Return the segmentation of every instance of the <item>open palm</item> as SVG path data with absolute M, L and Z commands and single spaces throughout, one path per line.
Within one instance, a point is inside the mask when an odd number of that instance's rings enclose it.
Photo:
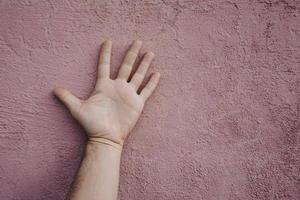
M 124 141 L 136 123 L 143 109 L 145 101 L 147 100 L 154 90 L 159 82 L 160 74 L 158 73 L 154 73 L 139 95 L 137 92 L 142 82 L 154 56 L 155 55 L 151 52 L 146 53 L 141 61 L 137 70 L 129 82 L 128 80 L 142 44 L 141 41 L 134 41 L 128 51 L 120 68 L 118 76 L 115 80 L 110 79 L 110 62 L 112 43 L 110 40 L 103 43 L 101 48 L 98 66 L 97 82 L 93 92 L 87 100 L 81 100 L 74 96 L 67 90 L 60 87 L 54 89 L 55 94 L 68 108 L 73 116 L 83 127 L 87 132 L 89 138 L 96 139 L 104 139 L 122 145 Z

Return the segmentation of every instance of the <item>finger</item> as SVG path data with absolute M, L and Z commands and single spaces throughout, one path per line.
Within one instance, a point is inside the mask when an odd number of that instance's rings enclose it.
M 130 82 L 135 88 L 137 90 L 141 84 L 144 79 L 144 78 L 149 67 L 154 57 L 154 53 L 150 52 L 148 52 L 143 58 L 143 59 L 134 75 L 133 76 Z
M 135 40 L 132 44 L 125 57 L 119 71 L 118 77 L 119 79 L 123 79 L 128 80 L 129 77 L 134 64 L 137 57 L 140 49 L 142 45 L 142 42 L 139 40 Z
M 110 74 L 110 63 L 111 57 L 112 43 L 109 39 L 102 44 L 99 57 L 98 66 L 98 72 L 97 77 L 100 78 L 109 78 Z
M 63 88 L 58 87 L 53 90 L 54 93 L 64 104 L 71 112 L 72 113 L 73 113 L 79 110 L 81 103 L 81 101 L 75 96 L 70 92 L 67 90 Z
M 146 101 L 149 98 L 157 86 L 159 82 L 160 77 L 160 73 L 157 72 L 153 74 L 152 75 L 150 79 L 146 85 L 142 90 L 140 94 L 140 96 L 144 98 Z

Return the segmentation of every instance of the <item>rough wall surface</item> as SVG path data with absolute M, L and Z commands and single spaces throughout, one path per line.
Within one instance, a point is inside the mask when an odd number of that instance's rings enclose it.
M 18 1 L 0 0 L 0 194 L 0 200 L 45 200 L 62 199 L 70 186 L 84 150 L 86 139 L 83 132 L 60 102 L 52 96 L 51 89 L 56 85 L 65 86 L 82 98 L 86 97 L 93 88 L 99 44 L 108 37 L 114 41 L 113 60 L 113 72 L 117 70 L 125 51 L 132 39 L 138 38 L 144 41 L 144 51 L 151 49 L 158 55 L 151 71 L 160 71 L 162 75 L 160 86 L 148 103 L 141 119 L 128 140 L 123 154 L 119 198 L 129 200 L 163 200 L 270 199 L 300 199 L 300 1 L 286 0 L 253 0 L 191 1 L 187 0 L 169 1 L 165 0 L 141 1 L 124 0 L 120 1 L 72 0 L 67 1 L 53 0 L 34 0 Z

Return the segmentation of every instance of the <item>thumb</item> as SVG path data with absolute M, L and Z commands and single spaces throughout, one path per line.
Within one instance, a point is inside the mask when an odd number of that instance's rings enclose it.
M 72 114 L 77 111 L 78 111 L 81 105 L 81 100 L 79 99 L 70 92 L 69 91 L 65 89 L 60 87 L 56 87 L 53 91 L 53 92 L 64 104 L 70 111 Z

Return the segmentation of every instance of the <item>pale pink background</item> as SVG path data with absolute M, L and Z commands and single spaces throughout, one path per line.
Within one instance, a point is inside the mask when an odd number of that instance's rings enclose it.
M 153 50 L 157 56 L 151 71 L 161 71 L 162 79 L 157 90 L 149 101 L 139 122 L 127 142 L 123 153 L 120 186 L 120 200 L 153 200 L 284 199 L 300 199 L 300 155 L 299 141 L 300 117 L 300 3 L 295 0 L 257 0 L 189 1 L 185 0 L 171 1 L 138 1 L 124 0 L 120 1 L 72 0 L 67 1 L 53 0 L 34 0 L 18 1 L 0 0 L 0 200 L 45 200 L 62 199 L 70 186 L 83 154 L 86 140 L 84 133 L 60 102 L 50 92 L 55 85 L 65 86 L 83 99 L 92 90 L 95 78 L 97 56 L 100 43 L 109 38 L 114 41 L 113 60 L 113 69 L 115 73 L 131 40 L 138 38 L 144 41 L 144 51 Z

